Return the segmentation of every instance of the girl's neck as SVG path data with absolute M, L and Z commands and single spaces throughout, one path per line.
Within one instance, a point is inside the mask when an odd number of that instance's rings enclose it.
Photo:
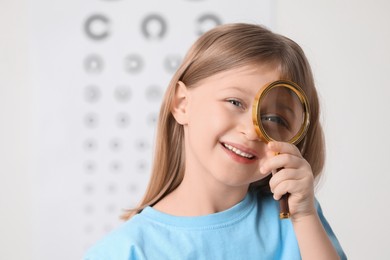
M 171 215 L 180 216 L 199 216 L 211 214 L 226 210 L 232 207 L 244 199 L 248 189 L 248 187 L 227 187 L 223 185 L 219 187 L 205 183 L 201 183 L 197 180 L 189 177 L 184 177 L 182 183 L 173 191 L 153 206 L 154 208 L 160 211 Z

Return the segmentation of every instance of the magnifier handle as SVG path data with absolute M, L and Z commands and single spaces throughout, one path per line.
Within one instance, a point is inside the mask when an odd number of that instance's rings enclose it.
M 285 219 L 290 218 L 290 215 L 288 201 L 289 193 L 285 194 L 284 194 L 279 201 L 280 207 L 280 213 L 279 215 L 280 219 Z
M 279 215 L 280 219 L 285 219 L 290 218 L 290 215 L 288 201 L 289 193 L 287 193 L 283 195 L 279 201 L 280 209 L 280 213 Z M 280 168 L 271 172 L 274 174 L 284 168 Z M 278 154 L 279 153 L 275 154 L 278 155 Z

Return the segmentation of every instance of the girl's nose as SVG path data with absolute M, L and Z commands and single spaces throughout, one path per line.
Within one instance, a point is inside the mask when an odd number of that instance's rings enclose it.
M 241 127 L 242 127 L 241 131 L 245 136 L 248 140 L 252 141 L 259 140 L 259 138 L 257 134 L 253 123 L 251 111 L 248 112 L 249 116 L 245 116 L 245 118 L 243 118 Z
M 257 134 L 253 125 L 252 125 L 248 127 L 246 132 L 245 134 L 248 140 L 255 141 L 255 140 L 259 140 L 259 138 Z

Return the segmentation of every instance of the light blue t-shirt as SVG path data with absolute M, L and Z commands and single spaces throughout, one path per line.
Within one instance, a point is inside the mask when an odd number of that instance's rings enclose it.
M 225 211 L 204 216 L 192 217 L 177 217 L 160 212 L 151 207 L 148 207 L 105 237 L 86 252 L 84 260 L 130 260 L 140 259 L 157 260 L 172 259 L 176 260 L 193 259 L 209 259 L 216 260 L 243 259 L 247 260 L 254 259 L 288 260 L 301 259 L 297 242 L 291 221 L 287 219 L 279 220 L 279 203 L 270 196 L 260 197 L 253 193 L 249 193 L 240 203 Z M 340 255 L 341 259 L 347 259 L 338 241 L 323 215 L 319 204 L 317 204 L 318 213 L 330 239 Z

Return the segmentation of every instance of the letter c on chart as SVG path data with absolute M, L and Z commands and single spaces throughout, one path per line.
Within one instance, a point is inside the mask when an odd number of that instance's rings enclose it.
M 154 38 L 154 39 L 158 38 L 161 39 L 165 36 L 167 29 L 167 24 L 165 20 L 161 15 L 155 14 L 150 14 L 143 19 L 141 26 L 142 34 L 143 34 L 145 38 L 149 39 Z
M 100 14 L 96 14 L 91 16 L 85 21 L 84 26 L 84 30 L 87 36 L 92 39 L 95 40 L 102 40 L 108 37 L 110 33 L 109 31 L 110 23 L 110 19 L 105 16 Z

